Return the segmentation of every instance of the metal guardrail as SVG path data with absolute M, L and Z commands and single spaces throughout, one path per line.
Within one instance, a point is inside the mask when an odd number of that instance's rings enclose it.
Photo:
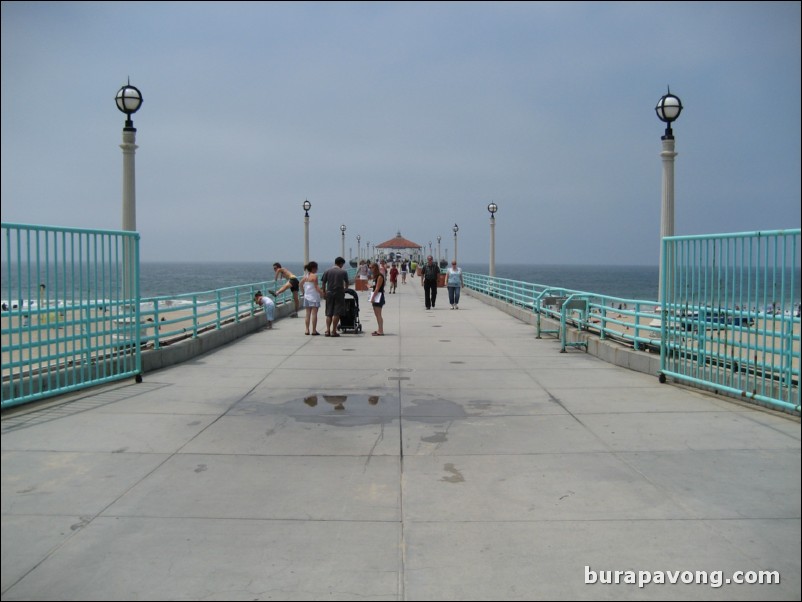
M 666 237 L 663 241 L 661 341 L 661 374 L 681 381 L 707 386 L 797 412 L 800 408 L 799 376 L 800 372 L 800 229 L 705 236 Z
M 611 339 L 631 346 L 637 350 L 659 351 L 660 331 L 658 304 L 655 300 L 638 300 L 552 286 L 511 280 L 470 273 L 462 273 L 466 287 L 498 299 L 517 307 L 530 310 L 535 314 L 538 339 L 544 334 L 559 334 L 559 329 L 544 329 L 541 317 L 548 317 L 559 323 L 561 319 L 562 301 L 572 295 L 578 295 L 588 300 L 588 310 L 583 329 L 603 339 Z
M 204 332 L 221 328 L 228 324 L 237 323 L 262 311 L 253 301 L 256 291 L 264 292 L 278 288 L 274 279 L 212 290 L 169 296 L 141 298 L 141 340 L 146 350 L 160 348 L 187 338 L 195 338 Z M 275 300 L 277 306 L 293 303 L 292 293 L 288 290 L 279 295 Z M 351 282 L 355 278 L 356 268 L 347 269 Z
M 84 230 L 3 223 L 2 290 L 2 409 L 99 384 L 133 376 L 138 378 L 141 372 L 141 354 L 241 321 L 263 311 L 254 304 L 254 292 L 278 288 L 272 280 L 170 296 L 139 297 L 138 234 L 130 232 Z M 293 303 L 292 294 L 288 289 L 275 299 L 277 306 Z M 356 268 L 347 269 L 351 281 L 355 279 Z
M 102 383 L 138 375 L 141 367 L 139 328 L 139 275 L 138 268 L 139 234 L 132 232 L 92 230 L 2 223 L 2 283 L 2 390 L 0 405 L 4 408 Z
M 561 350 L 584 343 L 567 343 L 566 330 L 569 325 L 592 336 L 615 341 L 641 351 L 661 352 L 661 381 L 665 376 L 758 401 L 774 407 L 800 413 L 799 373 L 800 369 L 800 284 L 799 279 L 800 229 L 792 230 L 699 237 L 671 237 L 663 242 L 670 247 L 663 257 L 672 257 L 672 265 L 662 273 L 671 275 L 671 281 L 663 286 L 664 295 L 674 294 L 662 303 L 651 300 L 629 299 L 468 273 L 462 274 L 466 287 L 514 306 L 530 310 L 536 315 L 537 336 L 555 334 L 562 342 Z M 546 317 L 559 324 L 559 328 L 546 329 L 541 321 Z M 578 300 L 582 306 L 572 306 Z

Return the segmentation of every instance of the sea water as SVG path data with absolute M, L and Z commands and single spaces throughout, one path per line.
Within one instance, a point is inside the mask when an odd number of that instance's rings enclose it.
M 631 299 L 657 300 L 659 269 L 655 266 L 594 266 L 558 265 L 497 264 L 495 277 Z M 184 293 L 208 291 L 226 287 L 274 280 L 274 275 L 271 263 L 225 262 L 201 263 L 153 262 L 143 262 L 140 267 L 140 288 L 143 297 L 166 296 Z M 466 273 L 488 274 L 488 264 L 468 264 L 459 265 Z M 299 276 L 303 274 L 302 265 L 288 262 L 281 265 Z M 331 266 L 320 265 L 320 274 Z
M 658 293 L 659 267 L 655 266 L 636 266 L 497 264 L 495 277 L 552 287 L 642 301 L 657 301 Z M 140 267 L 140 289 L 142 298 L 167 297 L 190 293 L 203 293 L 226 287 L 253 284 L 262 285 L 275 279 L 271 262 L 141 262 Z M 467 263 L 459 266 L 467 273 L 488 274 L 488 264 Z M 300 263 L 287 262 L 281 264 L 292 272 L 300 276 L 304 272 Z M 794 303 L 798 303 L 800 277 L 798 269 L 795 279 Z M 7 300 L 6 273 L 3 269 L 2 299 Z M 32 296 L 38 294 L 35 283 L 31 291 Z M 330 266 L 320 265 L 321 273 Z

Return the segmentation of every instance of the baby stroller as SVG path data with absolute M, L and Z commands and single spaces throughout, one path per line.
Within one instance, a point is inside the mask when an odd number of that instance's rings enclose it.
M 359 319 L 359 304 L 358 295 L 356 291 L 350 288 L 345 290 L 345 313 L 340 316 L 340 320 L 338 326 L 338 330 L 345 332 L 350 331 L 357 333 L 362 332 L 362 326 Z

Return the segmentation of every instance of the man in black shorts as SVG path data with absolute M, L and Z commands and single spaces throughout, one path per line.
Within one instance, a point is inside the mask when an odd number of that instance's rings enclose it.
M 269 293 L 276 297 L 288 289 L 291 290 L 293 298 L 295 311 L 290 317 L 297 318 L 297 314 L 300 305 L 299 298 L 299 279 L 287 269 L 282 267 L 280 263 L 277 262 L 272 265 L 276 274 L 274 278 L 276 282 L 283 278 L 287 278 L 287 282 L 280 288 L 276 291 L 270 290 Z
M 348 273 L 343 267 L 345 260 L 341 257 L 335 259 L 335 265 L 324 272 L 321 279 L 321 285 L 326 297 L 326 329 L 325 336 L 329 336 L 338 337 L 337 329 L 341 315 L 345 313 L 345 290 L 349 283 Z

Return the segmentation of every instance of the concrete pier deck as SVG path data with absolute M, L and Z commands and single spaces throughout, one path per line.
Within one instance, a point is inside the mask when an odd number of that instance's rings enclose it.
M 384 310 L 386 337 L 371 336 L 376 321 L 361 292 L 363 333 L 335 338 L 304 336 L 303 319 L 282 319 L 273 327 L 173 367 L 146 374 L 143 383 L 124 382 L 2 415 L 2 600 L 462 600 L 603 599 L 796 600 L 800 599 L 800 419 L 737 403 L 608 364 L 577 349 L 561 355 L 555 338 L 535 339 L 535 328 L 464 294 L 458 310 L 451 310 L 443 288 L 434 311 L 424 309 L 422 286 L 414 279 L 389 298 Z M 757 580 L 764 570 L 780 584 L 737 584 L 737 580 Z

